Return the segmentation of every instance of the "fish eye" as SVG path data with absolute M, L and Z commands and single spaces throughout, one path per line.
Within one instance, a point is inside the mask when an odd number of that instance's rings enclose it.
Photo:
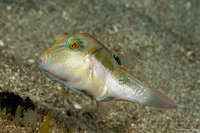
M 113 55 L 113 56 L 115 60 L 118 64 L 119 65 L 121 65 L 121 62 L 118 56 Z
M 77 49 L 80 45 L 80 42 L 77 40 L 75 39 L 69 42 L 69 48 L 73 50 Z

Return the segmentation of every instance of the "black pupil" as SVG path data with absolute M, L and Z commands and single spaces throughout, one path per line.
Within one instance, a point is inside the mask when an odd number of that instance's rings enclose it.
M 120 59 L 116 56 L 114 54 L 114 59 L 116 60 L 119 65 L 121 65 L 121 63 Z
M 75 44 L 72 44 L 72 48 L 76 47 L 77 45 L 77 43 L 73 43 Z

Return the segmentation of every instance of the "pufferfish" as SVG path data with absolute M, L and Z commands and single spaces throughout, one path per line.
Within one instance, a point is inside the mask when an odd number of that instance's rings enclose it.
M 176 106 L 172 100 L 158 91 L 146 85 L 136 78 L 125 69 L 121 64 L 119 58 L 115 55 L 107 48 L 100 42 L 92 36 L 88 34 L 82 33 L 72 35 L 58 35 L 54 38 L 52 46 L 43 52 L 38 56 L 36 61 L 39 68 L 50 77 L 63 84 L 68 88 L 76 92 L 92 98 L 97 101 L 121 100 L 123 101 L 136 102 L 142 105 L 155 107 L 166 108 L 176 108 Z

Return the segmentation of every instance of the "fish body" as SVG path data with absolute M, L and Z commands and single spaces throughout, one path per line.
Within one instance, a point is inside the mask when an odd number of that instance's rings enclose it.
M 54 79 L 65 85 L 72 90 L 76 92 L 90 97 L 97 101 L 118 100 L 128 101 L 132 102 L 136 102 L 140 104 L 149 106 L 165 108 L 176 108 L 176 105 L 166 96 L 155 90 L 150 88 L 132 75 L 123 67 L 121 65 L 119 58 L 116 56 L 100 42 L 90 35 L 89 34 L 79 33 L 81 34 L 69 35 L 58 35 L 54 38 L 52 46 L 38 56 L 36 61 L 39 68 L 48 75 Z

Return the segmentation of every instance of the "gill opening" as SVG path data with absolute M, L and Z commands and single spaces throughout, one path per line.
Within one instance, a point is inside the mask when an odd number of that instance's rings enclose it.
M 91 56 L 97 52 L 103 49 L 105 47 L 102 47 L 96 50 L 91 53 Z M 93 69 L 93 63 L 91 59 L 91 68 L 92 70 L 91 75 L 93 81 L 93 72 L 94 74 Z

